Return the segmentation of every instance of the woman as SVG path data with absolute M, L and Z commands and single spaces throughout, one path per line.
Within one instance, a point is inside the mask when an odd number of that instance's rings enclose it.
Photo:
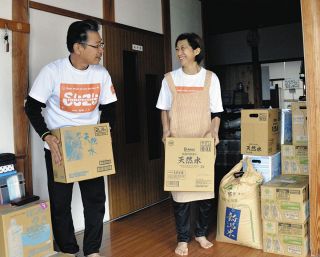
M 163 130 L 163 139 L 164 144 L 167 137 L 214 137 L 216 146 L 219 142 L 218 134 L 220 123 L 220 114 L 223 110 L 221 98 L 221 93 L 219 80 L 215 74 L 201 67 L 200 63 L 204 57 L 201 39 L 199 36 L 193 33 L 185 33 L 178 36 L 175 43 L 176 49 L 176 55 L 182 67 L 167 74 L 162 82 L 162 85 L 157 104 L 157 108 L 162 110 L 161 115 Z M 212 205 L 212 198 L 214 198 L 214 192 L 172 192 L 178 244 L 174 252 L 179 255 L 188 255 L 188 242 L 191 240 L 190 235 L 190 210 L 191 202 L 196 202 L 197 208 L 199 212 L 198 218 L 196 222 L 195 239 L 203 248 L 210 248 L 213 244 L 208 241 L 206 237 L 208 230 L 209 215 Z

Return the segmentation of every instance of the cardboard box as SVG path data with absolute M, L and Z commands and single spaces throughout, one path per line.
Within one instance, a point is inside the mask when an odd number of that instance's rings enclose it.
M 70 254 L 59 252 L 54 252 L 54 254 L 52 255 L 47 256 L 50 257 L 48 256 L 52 257 L 70 257 Z
M 61 141 L 62 164 L 60 167 L 53 162 L 54 179 L 57 182 L 67 183 L 95 178 L 112 174 L 115 174 L 115 170 L 109 124 L 99 124 L 95 125 L 68 127 L 61 128 L 51 132 Z
M 281 105 L 281 109 L 291 109 L 292 103 L 294 102 L 298 102 L 298 98 L 297 100 L 293 100 L 291 97 L 291 100 L 282 100 L 284 101 L 280 103 Z
M 282 169 L 282 174 L 304 175 L 309 175 L 308 168 L 308 147 L 306 146 L 284 145 L 281 146 Z
M 10 205 L 4 205 L 0 206 L 0 257 L 6 257 L 17 256 L 21 257 L 26 256 L 39 257 L 48 256 L 54 253 L 53 248 L 53 242 L 51 226 L 51 219 L 49 202 L 45 201 L 38 201 L 19 207 L 13 207 Z
M 292 103 L 292 108 L 291 106 L 292 112 L 292 135 L 293 145 L 308 145 L 307 121 L 307 111 L 306 102 L 295 102 L 297 103 Z
M 269 181 L 274 177 L 281 175 L 281 157 L 280 152 L 270 156 L 259 156 L 247 155 L 243 155 L 243 159 L 248 158 L 250 159 L 255 169 L 262 174 L 264 183 Z M 246 162 L 244 162 L 244 170 L 246 170 Z
M 282 109 L 281 112 L 281 140 L 280 138 L 281 144 L 292 144 L 292 113 L 291 109 Z
M 263 220 L 263 248 L 264 252 L 268 252 L 290 256 L 296 256 L 303 257 L 308 255 L 309 249 L 309 225 L 307 220 L 305 223 L 297 224 L 285 223 L 281 223 L 274 221 L 269 221 Z
M 241 153 L 251 155 L 265 156 L 272 155 L 280 151 L 279 131 L 280 121 L 280 114 L 279 109 L 241 109 Z
M 309 216 L 309 197 L 308 192 L 309 188 L 308 183 L 308 176 L 299 176 L 287 175 L 285 176 L 279 176 L 274 178 L 270 181 L 266 183 L 261 186 L 261 204 L 262 218 L 266 220 L 291 223 L 297 224 L 298 223 L 304 223 Z
M 215 153 L 215 148 L 214 139 L 210 138 L 167 138 L 165 152 L 165 162 L 164 191 L 214 191 L 214 175 Z

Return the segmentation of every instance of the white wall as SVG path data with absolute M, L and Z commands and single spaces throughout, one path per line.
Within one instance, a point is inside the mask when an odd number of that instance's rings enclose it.
M 103 15 L 102 8 L 102 0 L 53 0 L 36 0 L 36 3 L 37 2 L 57 7 L 72 11 L 89 15 L 100 18 L 102 18 L 102 13 Z
M 275 84 L 277 84 L 279 89 L 279 104 L 280 108 L 286 108 L 286 101 L 291 100 L 298 100 L 299 96 L 303 96 L 303 84 L 299 77 L 300 70 L 302 61 L 286 61 L 288 62 L 265 63 L 261 65 L 262 70 L 267 68 L 269 72 L 267 80 L 271 80 L 269 79 L 276 80 L 271 83 L 263 85 L 263 90 L 270 92 L 270 87 L 275 87 Z M 294 88 L 290 89 L 288 85 L 293 86 L 292 81 L 295 81 Z M 265 100 L 269 98 L 263 98 Z
M 162 13 L 161 0 L 115 0 L 115 22 L 131 26 L 158 33 L 163 33 L 162 24 Z
M 0 29 L 0 88 L 0 115 L 1 119 L 0 134 L 0 153 L 9 152 L 14 152 L 13 122 L 12 93 L 12 51 L 11 47 L 12 45 L 11 41 L 12 37 L 11 31 L 8 32 L 9 36 L 10 49 L 9 53 L 5 52 L 5 46 L 3 42 L 4 30 Z M 0 18 L 11 19 L 12 15 L 12 4 L 11 0 L 0 0 Z
M 266 63 L 265 63 L 260 66 L 265 67 L 269 67 L 269 79 L 299 79 L 299 74 L 301 66 L 301 61 L 288 61 L 286 62 Z
M 171 30 L 171 35 L 172 57 L 172 65 L 173 69 L 177 69 L 180 65 L 176 58 L 175 49 L 175 41 L 178 35 L 182 33 L 189 32 L 193 32 L 197 34 L 202 38 L 202 27 L 201 6 L 201 2 L 198 0 L 170 0 L 170 8 Z

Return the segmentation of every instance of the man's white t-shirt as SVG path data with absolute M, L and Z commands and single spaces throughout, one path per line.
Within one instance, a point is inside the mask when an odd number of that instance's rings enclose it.
M 109 73 L 102 65 L 91 65 L 85 70 L 78 70 L 72 66 L 68 58 L 64 58 L 55 61 L 43 67 L 36 79 L 29 94 L 31 97 L 40 102 L 46 104 L 43 114 L 48 128 L 50 130 L 62 127 L 97 124 L 99 117 L 99 104 L 108 104 L 116 101 L 117 99 Z
M 182 68 L 172 71 L 171 74 L 174 84 L 176 87 L 177 92 L 194 92 L 198 91 L 194 88 L 204 87 L 205 78 L 206 74 L 206 69 L 202 68 L 200 70 L 197 74 L 191 75 L 187 74 L 183 72 Z M 218 78 L 214 72 L 212 75 L 210 89 L 209 88 L 210 105 L 210 109 L 211 113 L 223 112 L 223 108 L 222 104 L 221 95 L 220 83 Z M 172 94 L 168 85 L 166 79 L 163 79 L 162 84 L 157 103 L 156 108 L 163 110 L 171 110 L 172 102 Z

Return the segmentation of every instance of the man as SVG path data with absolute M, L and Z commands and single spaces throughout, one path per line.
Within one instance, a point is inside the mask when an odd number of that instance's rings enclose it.
M 71 126 L 90 125 L 97 124 L 99 120 L 99 110 L 101 110 L 100 122 L 109 122 L 112 129 L 114 117 L 114 103 L 117 99 L 109 73 L 103 66 L 99 65 L 103 52 L 104 44 L 98 32 L 99 26 L 95 20 L 85 20 L 72 23 L 67 31 L 67 47 L 70 53 L 69 57 L 57 60 L 47 65 L 41 70 L 34 83 L 27 99 L 25 110 L 30 122 L 45 144 L 45 156 L 48 180 L 48 188 L 50 200 L 53 231 L 55 241 L 62 252 L 75 256 L 79 249 L 74 233 L 74 229 L 71 211 L 71 204 L 73 183 L 67 184 L 54 182 L 52 164 L 52 159 L 56 164 L 61 165 L 61 154 L 59 150 L 59 141 L 55 136 L 51 135 L 50 130 L 62 127 Z M 103 230 L 103 219 L 105 211 L 105 191 L 104 178 L 100 177 L 80 182 L 79 183 L 84 210 L 85 226 L 83 247 L 84 255 L 90 257 L 99 257 L 99 249 L 101 245 Z M 41 113 L 43 107 L 43 117 Z

